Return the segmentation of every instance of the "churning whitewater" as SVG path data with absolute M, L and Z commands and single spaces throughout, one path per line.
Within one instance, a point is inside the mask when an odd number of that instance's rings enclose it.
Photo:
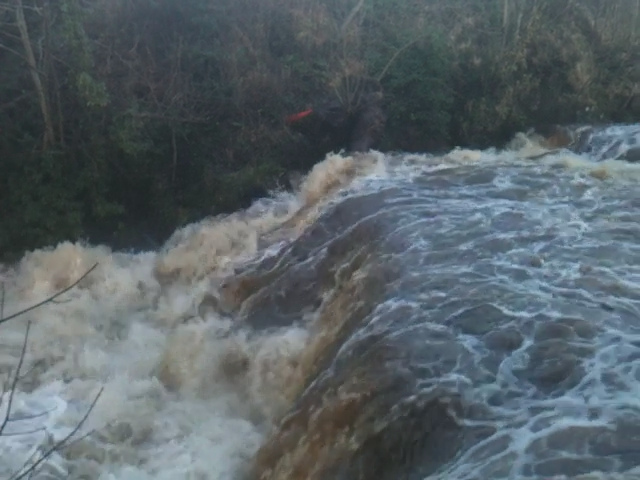
M 12 380 L 25 344 L 26 352 L 11 404 L 9 419 L 0 431 L 0 478 L 9 478 L 71 432 L 91 408 L 90 414 L 68 445 L 47 458 L 36 478 L 122 480 L 331 480 L 574 478 L 578 479 L 640 478 L 640 225 L 639 166 L 624 158 L 640 144 L 640 129 L 634 125 L 611 128 L 582 141 L 581 149 L 546 150 L 544 143 L 520 134 L 507 150 L 455 150 L 443 156 L 371 153 L 352 157 L 332 154 L 313 168 L 295 193 L 278 192 L 237 214 L 207 219 L 177 231 L 159 252 L 118 253 L 101 246 L 66 243 L 26 253 L 18 264 L 0 268 L 4 289 L 4 318 L 69 286 L 98 263 L 78 285 L 49 303 L 0 325 L 0 375 Z M 7 415 L 11 389 L 6 387 L 0 412 L 0 424 Z

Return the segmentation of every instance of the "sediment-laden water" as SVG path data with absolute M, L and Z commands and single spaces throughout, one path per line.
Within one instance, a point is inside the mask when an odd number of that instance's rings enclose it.
M 588 478 L 640 478 L 640 166 L 620 158 L 635 148 L 637 125 L 602 129 L 570 150 L 547 151 L 521 136 L 507 151 L 453 151 L 443 156 L 372 153 L 355 157 L 330 155 L 312 170 L 295 194 L 277 193 L 234 215 L 209 219 L 177 231 L 160 252 L 115 253 L 104 247 L 66 243 L 27 253 L 18 264 L 3 268 L 5 317 L 72 284 L 97 262 L 98 266 L 73 289 L 40 308 L 0 325 L 0 373 L 11 379 L 18 364 L 28 321 L 32 322 L 9 420 L 0 437 L 0 478 L 8 478 L 34 453 L 68 434 L 83 417 L 101 387 L 101 396 L 72 444 L 46 459 L 39 478 L 293 480 Z M 6 416 L 9 392 L 0 407 L 0 421 Z

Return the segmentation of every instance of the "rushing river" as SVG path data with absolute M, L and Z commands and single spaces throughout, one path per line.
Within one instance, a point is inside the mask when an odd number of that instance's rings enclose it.
M 158 252 L 116 253 L 105 247 L 66 243 L 27 253 L 18 264 L 2 268 L 5 317 L 62 290 L 98 264 L 78 285 L 49 303 L 0 325 L 0 374 L 12 382 L 25 345 L 26 352 L 12 396 L 9 382 L 0 410 L 0 479 L 6 478 L 70 433 L 90 408 L 90 414 L 69 443 L 44 460 L 37 478 L 121 480 L 357 480 L 594 479 L 640 478 L 640 166 L 632 162 L 640 144 L 640 127 L 632 124 L 591 132 L 573 149 L 545 150 L 542 144 L 520 135 L 508 150 L 455 150 L 444 156 L 372 153 L 355 157 L 330 155 L 309 173 L 296 193 L 275 193 L 244 211 L 186 226 Z

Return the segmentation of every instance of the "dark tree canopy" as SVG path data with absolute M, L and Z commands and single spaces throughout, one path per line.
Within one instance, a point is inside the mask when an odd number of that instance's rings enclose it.
M 210 214 L 236 210 L 276 186 L 289 170 L 306 171 L 326 153 L 323 146 L 289 128 L 283 118 L 329 96 L 350 97 L 353 78 L 374 78 L 384 90 L 386 126 L 377 149 L 421 151 L 447 148 L 455 145 L 478 146 L 498 145 L 518 130 L 545 123 L 588 121 L 637 121 L 640 115 L 639 85 L 640 79 L 640 0 L 490 0 L 418 0 L 302 0 L 13 0 L 0 2 L 0 250 L 3 256 L 66 239 L 86 238 L 118 247 L 154 247 L 179 225 Z

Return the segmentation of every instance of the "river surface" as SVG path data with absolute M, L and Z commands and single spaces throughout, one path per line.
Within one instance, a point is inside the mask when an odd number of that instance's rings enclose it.
M 508 149 L 479 151 L 457 149 L 443 156 L 373 152 L 353 157 L 331 154 L 309 172 L 296 193 L 278 192 L 233 215 L 205 219 L 180 230 L 158 251 L 122 253 L 103 247 L 68 242 L 26 253 L 19 263 L 1 268 L 5 317 L 62 290 L 98 264 L 78 285 L 48 304 L 0 324 L 0 375 L 9 380 L 0 410 L 0 478 L 7 478 L 70 433 L 90 408 L 89 416 L 67 445 L 46 458 L 34 478 L 121 480 L 327 480 L 640 479 L 640 166 L 623 157 L 637 145 L 639 126 L 612 127 L 575 149 L 548 150 L 520 134 Z M 10 390 L 24 345 L 25 355 L 12 396 Z

